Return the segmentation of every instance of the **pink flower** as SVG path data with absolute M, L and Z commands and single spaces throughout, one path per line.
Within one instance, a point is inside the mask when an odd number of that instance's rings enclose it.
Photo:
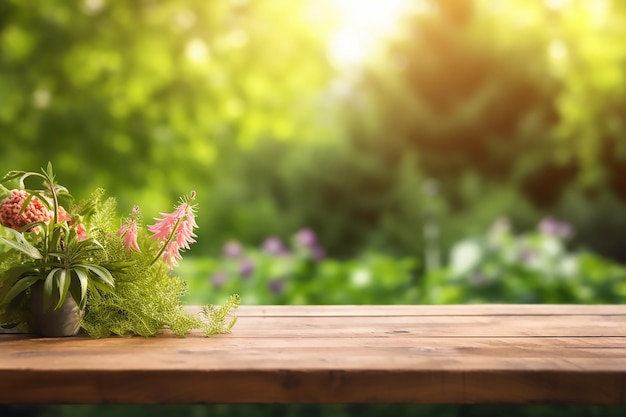
M 66 211 L 64 207 L 60 206 L 59 205 L 57 212 L 57 221 L 58 223 L 67 222 L 71 222 L 72 218 L 70 214 Z
M 190 248 L 190 244 L 195 242 L 195 235 L 193 231 L 196 226 L 194 206 L 191 204 L 195 198 L 195 191 L 193 191 L 189 198 L 184 198 L 176 209 L 171 213 L 160 213 L 163 218 L 155 218 L 156 222 L 154 225 L 148 226 L 148 230 L 153 233 L 152 238 L 161 241 L 163 246 L 157 257 L 162 255 L 165 262 L 172 268 L 178 266 L 177 260 L 182 259 L 180 251 Z
M 137 242 L 138 228 L 137 223 L 137 219 L 139 215 L 139 210 L 137 206 L 135 206 L 132 211 L 131 216 L 120 228 L 117 232 L 117 235 L 123 238 L 123 242 L 126 250 L 130 251 L 134 250 L 138 252 L 141 252 L 140 248 Z
M 20 212 L 24 203 L 29 196 L 28 192 L 21 190 L 12 190 L 11 196 L 8 197 L 0 203 L 0 222 L 3 226 L 18 230 L 24 226 L 36 222 L 48 222 L 51 218 L 51 213 L 37 196 L 32 198 L 22 213 Z M 38 227 L 27 230 L 33 232 L 38 232 Z
M 88 237 L 86 228 L 84 224 L 81 223 L 76 226 L 77 241 L 83 241 L 87 239 Z

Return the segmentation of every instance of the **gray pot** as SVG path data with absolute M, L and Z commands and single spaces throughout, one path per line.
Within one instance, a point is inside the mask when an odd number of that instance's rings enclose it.
M 80 320 L 82 313 L 77 304 L 69 293 L 60 309 L 54 310 L 54 305 L 48 309 L 44 309 L 44 294 L 43 281 L 39 281 L 31 287 L 31 312 L 30 329 L 34 334 L 44 337 L 54 337 L 75 336 L 80 330 Z

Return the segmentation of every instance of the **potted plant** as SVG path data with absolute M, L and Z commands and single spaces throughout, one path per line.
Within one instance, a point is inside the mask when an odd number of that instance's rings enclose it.
M 208 335 L 228 331 L 236 320 L 230 318 L 230 310 L 238 305 L 238 297 L 234 296 L 220 308 L 205 305 L 202 317 L 186 312 L 179 299 L 186 289 L 184 281 L 171 273 L 182 253 L 195 241 L 195 192 L 182 199 L 173 213 L 161 213 L 155 224 L 143 230 L 140 210 L 136 206 L 129 217 L 120 219 L 116 213 L 115 199 L 104 197 L 104 190 L 98 190 L 88 199 L 77 203 L 65 187 L 57 183 L 51 165 L 39 172 L 10 171 L 0 182 L 0 206 L 1 242 L 4 249 L 0 255 L 0 326 L 20 326 L 42 336 L 68 336 L 76 334 L 81 328 L 94 337 L 137 334 L 151 336 L 166 328 L 181 336 L 197 327 Z

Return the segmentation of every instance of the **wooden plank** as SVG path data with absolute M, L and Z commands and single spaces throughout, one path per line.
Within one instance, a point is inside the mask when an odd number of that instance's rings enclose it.
M 166 332 L 155 338 L 118 338 L 92 339 L 84 337 L 49 339 L 32 338 L 27 335 L 0 335 L 0 403 L 335 403 L 376 402 L 395 403 L 624 404 L 626 400 L 626 308 L 620 306 L 516 306 L 511 314 L 508 306 L 312 306 L 293 306 L 245 307 L 232 334 L 207 338 L 195 333 L 181 340 Z
M 398 337 L 403 335 L 422 338 L 445 337 L 522 337 L 529 336 L 552 337 L 626 337 L 626 316 L 614 315 L 574 315 L 552 316 L 548 319 L 538 319 L 535 315 L 446 316 L 442 314 L 430 316 L 412 315 L 394 316 L 318 316 L 244 316 L 240 317 L 233 333 L 228 337 L 262 338 L 269 337 L 280 338 L 357 337 L 369 336 L 376 337 Z
M 214 403 L 381 403 L 460 404 L 497 403 L 518 404 L 623 404 L 623 376 L 616 373 L 575 373 L 535 371 L 521 371 L 513 373 L 498 371 L 479 371 L 473 372 L 400 370 L 396 372 L 368 370 L 357 373 L 343 370 L 311 371 L 282 370 L 245 372 L 245 376 L 235 372 L 216 371 L 211 373 L 195 370 L 177 371 L 130 371 L 123 373 L 80 372 L 64 371 L 37 373 L 18 371 L 3 373 L 8 379 L 0 383 L 0 388 L 7 391 L 16 386 L 25 388 L 14 392 L 10 400 L 17 403 L 100 403 L 147 404 Z
M 125 344 L 118 347 L 99 347 L 92 349 L 79 347 L 63 348 L 52 346 L 46 351 L 34 349 L 24 345 L 18 345 L 19 351 L 15 353 L 15 344 L 2 347 L 14 354 L 2 354 L 2 360 L 12 362 L 1 367 L 0 372 L 13 369 L 72 370 L 80 371 L 89 370 L 111 371 L 142 370 L 181 370 L 190 369 L 210 371 L 241 371 L 281 369 L 308 370 L 330 370 L 335 369 L 396 371 L 410 368 L 467 371 L 482 370 L 500 370 L 603 371 L 626 372 L 626 348 L 612 348 L 595 349 L 575 348 L 536 343 L 530 347 L 512 345 L 495 348 L 469 343 L 454 346 L 431 343 L 427 345 L 400 346 L 393 344 L 380 346 L 366 345 L 359 349 L 349 346 L 319 347 L 306 344 L 294 347 L 223 345 L 191 344 L 179 341 L 165 346 L 151 338 L 151 343 L 142 346 Z
M 383 316 L 388 317 L 392 316 L 417 315 L 427 316 L 442 315 L 446 316 L 509 315 L 557 315 L 561 316 L 568 315 L 626 315 L 626 305 L 580 305 L 532 304 L 528 305 L 510 304 L 479 304 L 474 305 L 248 305 L 240 307 L 237 311 L 237 315 L 241 317 L 252 316 L 262 316 L 266 317 L 277 316 L 283 317 L 294 316 L 313 316 L 317 317 L 330 316 Z M 199 311 L 199 307 L 195 306 L 188 307 L 194 311 Z
M 431 351 L 437 352 L 443 350 L 445 355 L 447 349 L 469 349 L 482 348 L 489 349 L 490 353 L 497 352 L 501 349 L 524 349 L 530 354 L 545 351 L 552 352 L 557 348 L 569 349 L 573 352 L 591 352 L 590 355 L 609 355 L 613 352 L 617 353 L 626 348 L 626 337 L 537 337 L 489 338 L 459 337 L 419 339 L 408 335 L 399 335 L 391 337 L 336 337 L 330 336 L 310 338 L 304 341 L 294 338 L 261 337 L 257 338 L 235 337 L 235 334 L 214 336 L 208 339 L 199 333 L 194 333 L 183 340 L 170 334 L 164 334 L 156 338 L 126 338 L 114 337 L 103 339 L 92 339 L 85 337 L 61 338 L 34 338 L 26 334 L 3 336 L 0 340 L 0 358 L 8 358 L 11 354 L 11 361 L 20 360 L 28 360 L 29 356 L 53 355 L 54 350 L 72 351 L 84 355 L 121 349 L 138 350 L 153 349 L 166 351 L 183 347 L 188 350 L 269 348 L 269 349 L 310 347 L 314 348 L 333 347 L 360 348 L 383 347 L 400 347 L 413 348 L 427 354 Z M 11 365 L 0 360 L 0 369 Z
M 435 315 L 433 316 L 365 316 L 353 317 L 343 316 L 335 317 L 291 316 L 287 317 L 273 316 L 246 320 L 243 316 L 238 322 L 234 336 L 243 335 L 247 337 L 293 337 L 297 338 L 330 336 L 343 337 L 355 337 L 373 335 L 380 337 L 389 337 L 401 335 L 410 335 L 423 338 L 440 337 L 516 337 L 531 336 L 554 337 L 564 336 L 597 337 L 626 337 L 626 316 L 594 316 L 590 315 L 576 316 L 572 315 L 551 317 L 550 321 L 543 319 L 539 320 L 534 316 L 451 316 Z
M 184 371 L 188 369 L 203 370 L 208 372 L 219 370 L 244 372 L 257 370 L 288 369 L 301 371 L 318 370 L 366 370 L 395 371 L 413 368 L 422 370 L 475 371 L 483 369 L 503 371 L 512 370 L 528 370 L 586 372 L 626 372 L 626 349 L 617 351 L 569 350 L 561 348 L 551 352 L 547 349 L 536 351 L 515 347 L 497 349 L 470 347 L 448 348 L 437 345 L 425 347 L 369 347 L 358 350 L 348 347 L 331 347 L 323 349 L 318 347 L 272 348 L 249 348 L 237 350 L 231 347 L 185 349 L 173 350 L 158 349 L 92 350 L 88 352 L 55 349 L 47 352 L 25 351 L 20 356 L 7 357 L 14 363 L 2 370 L 32 369 L 43 372 L 54 371 L 80 371 L 93 370 L 107 372 L 177 370 Z M 74 361 L 68 362 L 72 356 Z

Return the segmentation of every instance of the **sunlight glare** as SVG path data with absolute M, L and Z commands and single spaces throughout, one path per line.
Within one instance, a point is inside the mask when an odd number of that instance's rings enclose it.
M 386 37 L 393 35 L 396 31 L 400 16 L 409 10 L 410 1 L 406 0 L 336 0 L 332 2 L 338 15 L 339 27 L 330 40 L 329 51 L 331 61 L 338 67 L 349 67 L 361 64 Z
M 554 10 L 559 10 L 564 8 L 570 1 L 571 0 L 545 0 L 545 3 L 548 8 Z
M 208 60 L 209 56 L 209 51 L 208 47 L 205 42 L 201 39 L 197 38 L 193 38 L 187 43 L 185 52 L 188 60 L 196 64 L 200 64 L 204 63 Z

